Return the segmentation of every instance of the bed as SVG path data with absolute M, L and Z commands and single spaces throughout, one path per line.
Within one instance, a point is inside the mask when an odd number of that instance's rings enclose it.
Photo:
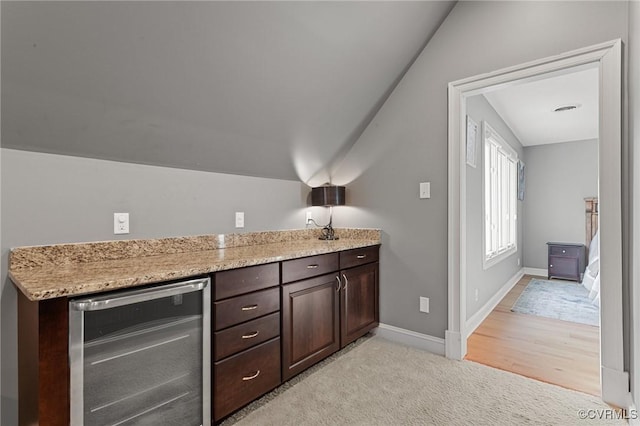
M 588 263 L 583 277 L 582 284 L 589 292 L 589 297 L 595 305 L 600 305 L 600 248 L 598 226 L 598 199 L 594 197 L 585 199 L 586 209 L 585 207 L 586 217 L 586 244 L 588 251 Z

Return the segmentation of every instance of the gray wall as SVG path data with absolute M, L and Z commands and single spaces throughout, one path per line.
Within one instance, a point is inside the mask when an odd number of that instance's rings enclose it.
M 530 146 L 524 148 L 526 166 L 525 171 L 526 181 L 524 223 L 524 266 L 534 268 L 547 269 L 547 242 L 553 241 L 560 242 L 585 243 L 585 207 L 584 198 L 598 196 L 598 140 L 589 140 L 546 145 Z
M 488 102 L 483 95 L 475 95 L 466 100 L 467 113 L 478 125 L 478 135 L 477 168 L 466 165 L 467 239 L 466 261 L 467 297 L 467 320 L 490 300 L 505 283 L 519 271 L 522 267 L 518 261 L 521 257 L 523 242 L 523 203 L 518 200 L 518 227 L 517 252 L 485 270 L 483 266 L 484 249 L 483 242 L 484 217 L 483 212 L 483 191 L 482 187 L 484 167 L 483 163 L 484 141 L 482 135 L 482 121 L 488 122 L 517 153 L 519 158 L 523 160 L 523 148 L 520 142 L 508 126 Z M 478 292 L 478 300 L 475 299 L 476 288 Z
M 2 417 L 0 423 L 6 425 L 16 424 L 17 396 L 16 289 L 6 277 L 8 252 L 11 247 L 71 242 L 140 238 L 151 238 L 246 231 L 304 228 L 307 187 L 299 182 L 221 174 L 115 162 L 5 149 L 1 149 L 2 195 L 1 253 L 2 257 L 1 288 L 1 367 Z M 118 236 L 113 235 L 113 212 L 130 212 L 130 235 Z M 244 230 L 235 230 L 234 211 L 245 211 L 245 226 Z
M 632 270 L 632 285 L 630 298 L 632 302 L 632 322 L 630 332 L 632 340 L 630 359 L 631 389 L 636 408 L 640 402 L 640 340 L 637 336 L 640 331 L 640 82 L 637 78 L 640 74 L 640 56 L 636 53 L 640 51 L 640 2 L 631 2 L 629 17 L 630 22 L 629 35 L 629 51 L 634 52 L 629 59 L 629 102 L 630 132 L 629 139 L 632 152 L 632 172 L 633 176 L 632 187 L 633 192 L 632 223 L 633 231 L 631 259 L 633 259 Z
M 2 2 L 2 100 L 5 118 L 2 134 L 5 148 L 10 148 L 218 172 L 326 183 L 326 167 L 344 148 L 354 142 L 395 83 L 453 7 L 453 1 L 445 2 L 339 2 L 141 1 Z
M 627 2 L 459 2 L 453 10 L 336 171 L 333 181 L 350 182 L 351 197 L 367 214 L 353 219 L 353 224 L 381 227 L 385 234 L 381 254 L 381 321 L 391 325 L 442 338 L 447 327 L 447 84 L 452 81 L 618 38 L 627 39 L 628 7 Z M 424 201 L 418 198 L 419 181 L 431 181 L 433 198 Z M 419 296 L 431 297 L 431 314 L 419 313 Z

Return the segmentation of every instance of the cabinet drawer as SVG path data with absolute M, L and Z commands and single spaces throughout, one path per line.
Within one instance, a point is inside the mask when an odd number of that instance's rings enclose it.
M 220 419 L 274 388 L 280 384 L 280 339 L 276 338 L 219 362 L 215 363 L 214 386 L 214 417 L 216 421 Z
M 280 308 L 280 287 L 275 287 L 270 289 L 244 295 L 220 301 L 214 302 L 214 307 L 215 329 L 216 331 L 238 324 L 278 311 Z
M 296 281 L 307 278 L 317 276 L 336 271 L 339 269 L 339 257 L 338 253 L 331 253 L 321 255 L 302 258 L 282 262 L 282 282 L 285 283 Z
M 353 267 L 368 263 L 377 262 L 379 259 L 379 246 L 373 246 L 371 247 L 367 247 L 339 252 L 340 268 L 343 269 Z
M 579 257 L 580 253 L 580 247 L 575 246 L 571 246 L 551 245 L 549 248 L 549 255 L 560 256 L 575 257 Z
M 269 264 L 255 266 L 218 272 L 215 274 L 214 295 L 214 300 L 219 300 L 275 286 L 279 285 L 280 282 L 278 262 Z
M 224 358 L 276 337 L 280 335 L 280 314 L 278 312 L 217 332 L 214 333 L 215 362 Z

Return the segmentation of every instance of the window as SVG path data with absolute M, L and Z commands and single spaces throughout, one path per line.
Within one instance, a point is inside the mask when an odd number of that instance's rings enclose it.
M 484 232 L 484 265 L 485 269 L 497 263 L 517 250 L 517 168 L 518 158 L 516 153 L 488 123 L 484 122 L 483 133 L 484 137 L 484 180 L 483 184 L 484 198 L 484 215 L 485 219 Z

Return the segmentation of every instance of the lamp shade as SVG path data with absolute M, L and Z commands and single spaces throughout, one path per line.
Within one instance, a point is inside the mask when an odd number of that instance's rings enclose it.
M 322 186 L 318 187 L 312 188 L 311 197 L 311 201 L 313 206 L 332 206 L 345 205 L 345 186 Z

